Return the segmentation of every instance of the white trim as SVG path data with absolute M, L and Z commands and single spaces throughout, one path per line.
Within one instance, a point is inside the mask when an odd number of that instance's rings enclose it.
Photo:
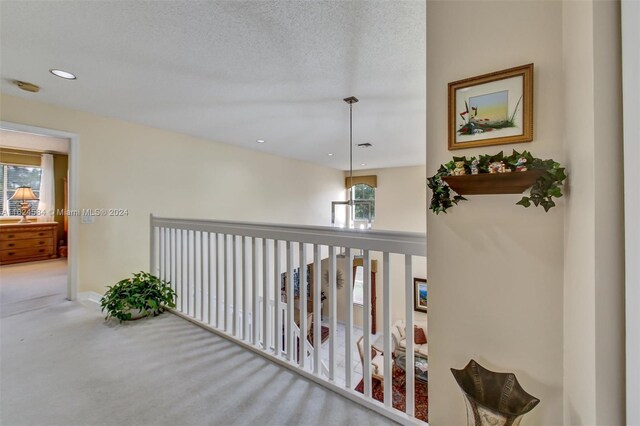
M 628 425 L 640 425 L 640 367 L 638 363 L 640 356 L 640 265 L 638 261 L 640 257 L 640 187 L 638 183 L 640 179 L 640 111 L 637 107 L 637 96 L 640 91 L 640 56 L 637 49 L 640 44 L 640 29 L 637 24 L 640 20 L 640 2 L 633 0 L 623 0 L 621 4 L 623 87 L 624 178 L 625 222 L 625 288 L 626 310 L 626 421 Z
M 2 129 L 55 137 L 60 138 L 64 138 L 69 140 L 69 162 L 68 166 L 69 176 L 68 208 L 71 210 L 78 210 L 79 184 L 79 138 L 77 134 L 51 129 L 3 121 L 0 121 L 0 128 Z M 68 216 L 68 233 L 67 237 L 68 255 L 68 269 L 67 298 L 70 300 L 77 300 L 78 292 L 78 235 L 79 217 L 75 216 Z
M 385 251 L 425 257 L 426 253 L 426 234 L 417 233 L 371 230 L 345 229 L 333 227 L 290 225 L 226 221 L 203 220 L 175 218 L 175 219 L 158 217 L 151 215 L 151 227 L 167 227 L 199 231 L 220 233 L 228 235 L 240 235 L 257 238 L 261 238 L 308 243 L 339 247 L 349 247 L 374 251 Z
M 96 292 L 92 291 L 87 291 L 83 292 L 79 292 L 77 296 L 77 300 L 81 303 L 89 303 L 94 304 L 98 306 L 100 306 L 100 300 L 102 299 L 102 295 Z
M 326 388 L 342 396 L 384 416 L 398 423 L 405 425 L 429 425 L 419 420 L 412 418 L 397 410 L 390 411 L 381 403 L 375 400 L 363 398 L 362 394 L 353 390 L 342 387 L 327 381 L 306 370 L 303 370 L 297 363 L 277 357 L 257 346 L 237 339 L 232 335 L 203 323 L 180 312 L 173 309 L 167 308 L 167 311 L 221 337 L 226 339 L 267 359 L 270 361 L 295 372 L 309 380 Z

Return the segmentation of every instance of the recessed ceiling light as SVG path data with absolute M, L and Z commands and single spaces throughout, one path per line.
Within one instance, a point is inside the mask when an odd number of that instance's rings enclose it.
M 69 72 L 63 70 L 55 69 L 50 69 L 49 71 L 54 75 L 64 79 L 73 80 L 75 80 L 77 77 L 73 74 Z
M 362 163 L 359 165 L 363 166 L 366 166 L 366 163 Z
M 333 156 L 335 154 L 331 153 L 326 154 L 329 156 Z
M 257 139 L 256 142 L 261 144 L 266 142 L 264 141 L 266 140 L 261 139 Z

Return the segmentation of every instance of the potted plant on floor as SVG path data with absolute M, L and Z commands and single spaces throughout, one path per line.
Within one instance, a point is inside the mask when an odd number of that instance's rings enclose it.
M 117 318 L 120 322 L 142 318 L 151 315 L 156 316 L 163 312 L 166 307 L 175 308 L 176 295 L 169 283 L 160 279 L 152 274 L 140 271 L 142 272 L 133 274 L 133 278 L 123 279 L 113 286 L 109 286 L 107 291 L 101 300 L 102 311 L 107 311 L 106 319 Z

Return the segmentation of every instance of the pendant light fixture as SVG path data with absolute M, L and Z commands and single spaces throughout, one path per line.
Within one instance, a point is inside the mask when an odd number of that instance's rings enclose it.
M 353 217 L 353 210 L 357 204 L 365 204 L 371 206 L 372 202 L 367 200 L 353 200 L 353 189 L 352 191 L 353 183 L 353 104 L 359 101 L 355 96 L 351 96 L 344 99 L 344 100 L 349 106 L 349 199 L 345 201 L 333 201 L 331 204 L 331 224 L 335 226 L 336 206 L 343 205 L 349 209 L 349 220 L 352 221 Z M 368 224 L 367 228 L 370 227 L 370 218 L 367 220 Z M 371 208 L 367 209 L 370 213 Z

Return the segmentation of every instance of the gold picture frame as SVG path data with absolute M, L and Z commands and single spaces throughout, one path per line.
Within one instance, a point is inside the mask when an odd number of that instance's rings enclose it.
M 533 64 L 520 66 L 449 83 L 448 88 L 448 149 L 452 150 L 486 146 L 528 142 L 533 141 Z

